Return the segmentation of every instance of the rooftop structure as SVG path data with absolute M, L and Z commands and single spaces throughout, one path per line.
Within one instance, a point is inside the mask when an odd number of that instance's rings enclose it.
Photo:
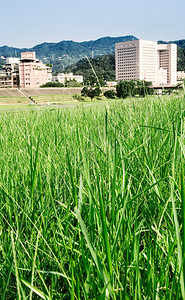
M 115 44 L 116 73 L 116 80 L 144 80 L 152 82 L 153 86 L 164 85 L 176 85 L 177 58 L 177 46 L 174 44 L 157 44 L 157 42 L 153 41 L 135 40 L 137 41 L 124 42 Z
M 23 62 L 24 61 L 28 61 L 26 62 L 31 61 L 35 61 L 36 60 L 36 56 L 35 52 L 22 52 L 21 55 L 21 61 Z

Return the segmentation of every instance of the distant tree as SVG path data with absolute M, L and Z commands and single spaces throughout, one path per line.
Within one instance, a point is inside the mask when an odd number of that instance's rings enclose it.
M 64 84 L 65 87 L 67 87 L 67 77 L 65 77 Z
M 104 91 L 104 96 L 109 99 L 115 99 L 116 97 L 116 92 L 113 90 L 109 90 L 105 92 Z
M 117 97 L 120 98 L 126 98 L 128 96 L 125 86 L 125 82 L 123 81 L 119 81 L 117 85 L 116 86 Z
M 136 81 L 133 80 L 129 81 L 119 81 L 116 87 L 117 95 L 118 98 L 122 98 L 124 99 L 130 96 L 130 97 L 132 96 L 133 97 L 138 94 L 139 96 L 144 97 L 147 95 L 152 95 L 154 92 L 152 86 L 152 84 L 153 83 L 142 80 L 138 80 Z
M 106 86 L 106 83 L 104 79 L 103 75 L 100 74 L 98 77 L 100 85 L 102 86 L 100 87 Z
M 52 68 L 54 66 L 52 64 L 48 63 L 47 62 L 46 66 Z
M 95 76 L 93 75 L 91 75 L 85 79 L 84 84 L 88 86 L 92 86 L 91 87 L 96 85 L 97 84 L 97 80 Z
M 99 87 L 93 88 L 94 87 L 87 88 L 89 87 L 84 87 L 81 92 L 81 93 L 82 96 L 86 96 L 91 98 L 91 102 L 93 98 L 96 97 L 100 96 L 101 92 L 101 91 Z
M 78 80 L 74 79 L 69 79 L 68 81 L 66 77 L 65 80 L 65 87 L 81 87 L 82 85 L 83 84 L 76 81 Z
M 102 75 L 100 75 L 97 77 L 94 75 L 92 75 L 88 77 L 84 80 L 84 84 L 88 86 L 92 86 L 90 87 L 94 86 L 98 87 L 99 85 L 103 87 L 104 86 L 106 85 L 105 81 Z
M 118 98 L 122 98 L 124 99 L 128 97 L 129 96 L 134 96 L 136 91 L 136 85 L 135 81 L 131 80 L 133 81 L 125 81 L 127 80 L 118 82 L 117 87 L 116 85 L 117 96 Z
M 177 70 L 180 71 L 185 71 L 185 49 L 179 48 L 178 46 L 177 51 L 177 58 L 178 56 L 177 63 Z
M 57 82 L 47 82 L 47 83 L 40 86 L 41 88 L 50 87 L 63 87 L 65 86 L 61 83 Z
M 144 80 L 137 80 L 137 85 L 136 92 L 139 96 L 144 97 L 148 95 L 153 95 L 154 93 L 154 91 L 152 87 L 152 83 Z

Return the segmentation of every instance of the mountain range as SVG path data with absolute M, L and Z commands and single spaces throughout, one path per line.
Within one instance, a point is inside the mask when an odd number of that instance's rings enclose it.
M 0 56 L 9 57 L 21 57 L 21 52 L 30 51 L 36 51 L 36 57 L 46 63 L 52 63 L 55 71 L 62 68 L 63 70 L 67 66 L 76 62 L 86 56 L 91 57 L 95 57 L 112 53 L 114 53 L 115 43 L 127 41 L 132 41 L 138 39 L 130 34 L 129 36 L 113 37 L 105 37 L 92 41 L 79 42 L 69 41 L 62 41 L 58 43 L 46 43 L 39 44 L 31 48 L 15 48 L 6 46 L 0 47 Z
M 36 57 L 44 62 L 53 64 L 53 71 L 56 72 L 64 70 L 68 66 L 73 64 L 87 56 L 92 58 L 98 57 L 104 55 L 111 54 L 115 52 L 115 43 L 129 41 L 137 40 L 138 38 L 132 35 L 127 36 L 113 37 L 103 37 L 93 41 L 78 42 L 70 41 L 63 41 L 56 43 L 47 43 L 47 42 L 37 45 L 32 48 L 17 48 L 5 46 L 0 47 L 0 56 L 7 57 L 20 57 L 21 52 L 30 51 L 36 51 Z M 180 59 L 185 60 L 185 39 L 181 40 L 172 41 L 168 42 L 169 43 L 176 43 L 179 49 L 178 54 L 180 55 Z M 167 42 L 163 41 L 159 41 L 159 43 L 167 43 Z M 0 65 L 3 65 L 3 60 L 1 60 Z

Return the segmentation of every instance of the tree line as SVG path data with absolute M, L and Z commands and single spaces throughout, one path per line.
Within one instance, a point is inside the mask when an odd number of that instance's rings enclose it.
M 148 95 L 153 95 L 154 91 L 152 87 L 152 83 L 142 80 L 134 80 L 128 81 L 124 80 L 126 81 L 119 81 L 116 86 L 116 90 L 109 90 L 104 93 L 104 96 L 109 99 L 122 98 L 124 99 L 128 97 L 134 97 L 137 95 L 141 97 L 144 97 Z M 96 86 L 85 86 L 82 90 L 81 92 L 82 96 L 86 96 L 91 98 L 91 100 L 95 97 L 99 97 L 102 93 L 100 88 L 97 83 Z

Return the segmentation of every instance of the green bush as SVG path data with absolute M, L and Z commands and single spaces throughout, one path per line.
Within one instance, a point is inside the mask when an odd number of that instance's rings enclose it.
M 113 90 L 109 90 L 105 92 L 104 91 L 104 96 L 109 99 L 115 99 L 116 97 L 116 92 Z
M 135 81 L 134 80 L 128 81 L 124 80 L 126 81 L 119 81 L 116 87 L 117 96 L 118 98 L 122 98 L 124 99 L 128 97 L 133 97 L 137 95 L 144 97 L 147 95 L 153 95 L 154 91 L 152 87 L 151 88 L 152 84 L 153 83 L 142 80 L 144 81 L 139 80 Z
M 89 87 L 84 87 L 81 92 L 82 96 L 86 96 L 91 98 L 91 100 L 95 97 L 96 97 L 100 96 L 101 92 L 100 88 L 99 87 L 93 88 L 94 87 L 87 88 Z
M 61 83 L 57 82 L 47 82 L 47 83 L 40 86 L 41 88 L 50 87 L 63 87 L 65 86 Z
M 75 94 L 72 96 L 74 100 L 76 100 L 81 101 L 85 99 L 81 96 L 77 94 Z

